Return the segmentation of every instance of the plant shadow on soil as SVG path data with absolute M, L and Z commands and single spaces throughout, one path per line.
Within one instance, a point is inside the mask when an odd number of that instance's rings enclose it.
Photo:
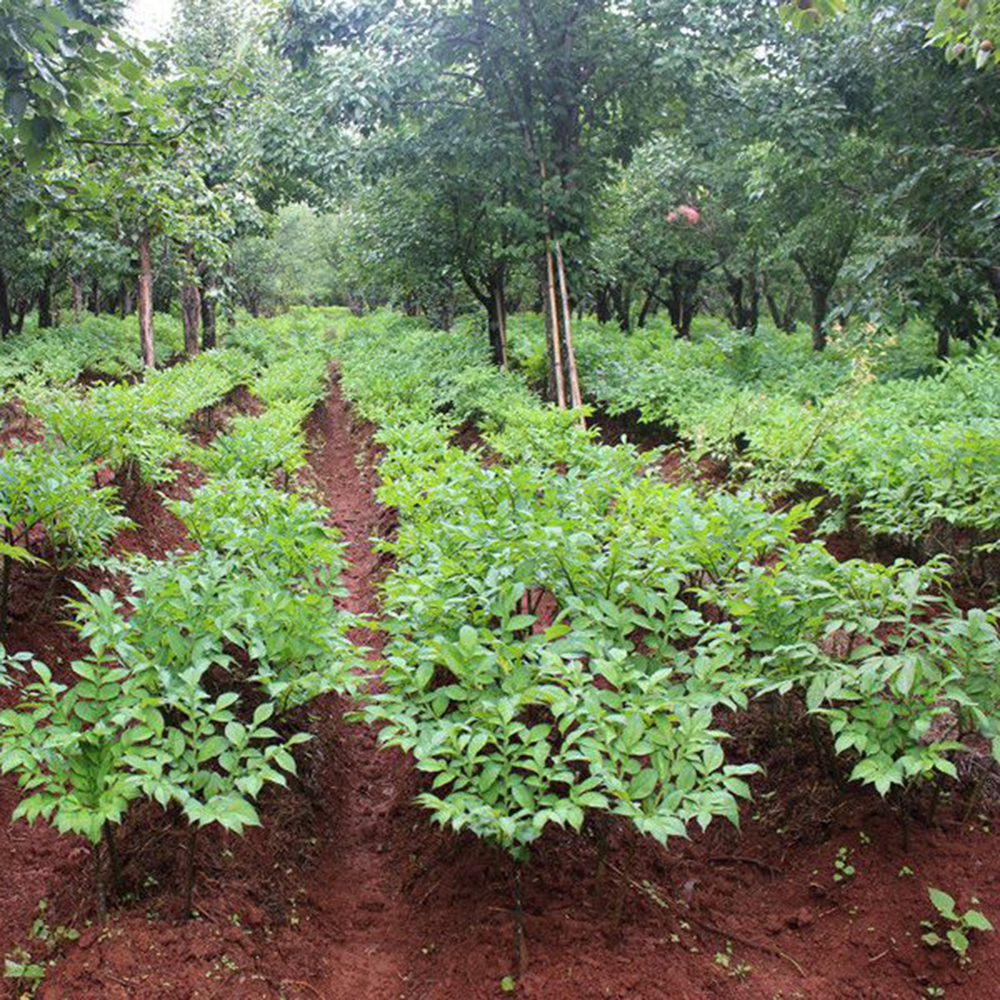
M 55 959 L 36 995 L 54 998 L 329 998 L 333 1000 L 472 1000 L 499 996 L 514 963 L 511 865 L 473 838 L 441 832 L 411 803 L 421 781 L 400 753 L 378 751 L 375 733 L 342 720 L 347 706 L 331 696 L 309 708 L 316 737 L 301 756 L 301 779 L 286 790 L 269 788 L 261 805 L 264 826 L 241 837 L 206 832 L 201 847 L 195 919 L 181 921 L 181 831 L 163 811 L 148 805 L 133 811 L 121 835 L 125 892 L 104 928 L 92 926 L 88 849 L 45 828 L 8 823 L 18 792 L 9 777 L 0 781 L 0 863 L 5 891 L 0 916 L 0 947 L 8 957 L 20 946 L 40 960 Z M 528 961 L 516 995 L 549 1000 L 612 998 L 869 998 L 875 1000 L 928 996 L 931 985 L 968 1000 L 999 996 L 1000 935 L 983 935 L 972 944 L 973 963 L 962 969 L 947 951 L 922 946 L 920 921 L 934 915 L 925 890 L 929 884 L 950 892 L 965 906 L 976 895 L 988 917 L 1000 915 L 1000 876 L 992 817 L 959 801 L 939 807 L 934 825 L 914 825 L 905 849 L 898 822 L 876 797 L 854 789 L 842 795 L 819 769 L 800 719 L 775 729 L 759 706 L 734 728 L 730 756 L 764 764 L 739 831 L 721 822 L 665 850 L 621 827 L 575 835 L 547 832 L 523 876 Z M 349 544 L 348 608 L 361 612 L 377 611 L 377 580 L 386 565 L 368 540 L 392 529 L 392 515 L 374 503 L 372 462 L 371 428 L 355 423 L 335 384 L 328 400 L 310 419 L 311 478 Z M 10 649 L 29 648 L 61 668 L 82 651 L 58 604 L 30 620 L 45 580 L 24 579 Z M 137 526 L 118 546 L 155 555 L 184 544 L 183 530 L 150 490 L 130 505 Z M 44 898 L 46 925 L 81 930 L 78 940 L 46 942 L 28 934 Z M 855 875 L 837 883 L 833 864 L 844 850 Z M 8 996 L 28 995 L 28 983 L 7 980 Z M 356 640 L 377 650 L 379 636 L 363 632 Z

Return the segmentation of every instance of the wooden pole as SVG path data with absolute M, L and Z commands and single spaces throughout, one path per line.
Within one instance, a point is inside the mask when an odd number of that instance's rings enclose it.
M 564 321 L 564 334 L 566 345 L 571 402 L 574 409 L 580 409 L 583 404 L 577 372 L 575 353 L 573 342 L 571 312 L 563 255 L 560 240 L 555 240 L 555 246 Z M 583 418 L 581 414 L 581 423 Z
M 551 333 L 553 340 L 553 354 L 555 373 L 557 404 L 562 409 L 567 408 L 567 404 L 562 354 L 562 337 L 559 319 L 559 312 L 556 300 L 554 264 L 551 243 L 547 238 L 546 245 L 547 290 L 548 307 L 551 318 Z
M 138 310 L 139 316 L 141 357 L 144 367 L 151 369 L 155 367 L 155 348 L 153 324 L 153 277 L 151 253 L 151 241 L 148 233 L 143 233 L 139 242 Z

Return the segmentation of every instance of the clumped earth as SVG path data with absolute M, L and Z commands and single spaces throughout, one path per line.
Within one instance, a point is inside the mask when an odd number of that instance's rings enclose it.
M 318 738 L 304 750 L 299 783 L 266 793 L 265 826 L 242 837 L 205 834 L 195 920 L 180 920 L 180 836 L 170 816 L 151 806 L 134 811 L 123 831 L 126 893 L 103 928 L 92 924 L 87 849 L 42 827 L 8 823 L 18 795 L 12 779 L 0 780 L 0 869 L 5 890 L 0 915 L 0 951 L 14 961 L 52 962 L 35 995 L 50 998 L 329 998 L 333 1000 L 471 1000 L 501 996 L 515 961 L 511 863 L 474 839 L 440 832 L 412 802 L 420 781 L 401 754 L 379 751 L 375 733 L 344 720 L 350 706 L 329 698 L 309 708 Z M 736 733 L 732 750 L 765 764 L 739 831 L 720 825 L 666 850 L 623 829 L 589 829 L 584 837 L 547 833 L 523 877 L 526 942 L 517 995 L 534 1000 L 588 1000 L 600 998 L 860 998 L 886 1000 L 931 996 L 976 1000 L 999 995 L 1000 935 L 980 935 L 965 967 L 945 948 L 923 945 L 921 921 L 935 917 L 925 889 L 929 884 L 950 892 L 964 909 L 976 897 L 988 913 L 1000 904 L 1000 870 L 993 862 L 997 841 L 988 804 L 941 803 L 932 825 L 911 827 L 907 845 L 894 815 L 872 795 L 838 793 L 815 767 L 807 733 L 792 719 L 779 738 L 765 745 L 750 717 Z M 348 607 L 377 615 L 377 584 L 386 566 L 370 539 L 392 532 L 392 514 L 375 503 L 371 429 L 356 423 L 335 385 L 309 423 L 313 451 L 308 476 L 349 544 Z M 38 611 L 49 584 L 42 571 L 22 570 L 9 649 L 27 649 L 62 667 L 82 651 L 57 602 Z M 157 555 L 191 543 L 153 491 L 138 491 L 128 510 L 138 527 L 120 535 L 117 548 Z M 378 656 L 379 634 L 363 630 L 353 638 Z M 8 996 L 32 995 L 30 981 L 7 979 Z M 180 495 L 193 484 L 183 473 L 171 488 Z

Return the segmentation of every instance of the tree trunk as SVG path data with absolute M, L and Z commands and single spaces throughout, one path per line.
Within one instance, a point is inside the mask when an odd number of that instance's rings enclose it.
M 991 266 L 986 268 L 987 278 L 989 284 L 996 303 L 997 311 L 997 318 L 992 332 L 994 337 L 1000 337 L 1000 266 Z
M 755 276 L 745 276 L 727 275 L 727 284 L 732 304 L 731 316 L 734 328 L 752 335 L 756 333 L 759 321 L 760 305 L 760 288 Z
M 542 295 L 544 307 L 548 372 L 547 399 L 564 409 L 566 404 L 564 369 L 562 360 L 561 335 L 559 320 L 559 311 L 556 299 L 554 265 L 550 248 L 547 244 L 542 270 Z
M 13 329 L 15 334 L 22 334 L 26 317 L 31 305 L 30 300 L 23 299 L 19 299 L 16 308 L 16 317 Z
M 216 308 L 215 300 L 210 293 L 211 289 L 207 286 L 200 298 L 201 306 L 202 338 L 202 350 L 213 350 L 217 345 Z
M 948 359 L 950 352 L 950 347 L 951 333 L 947 324 L 943 323 L 938 326 L 936 341 L 936 355 L 938 359 L 943 360 Z
M 572 409 L 580 409 L 583 405 L 578 375 L 572 328 L 571 305 L 563 253 L 560 241 L 555 240 L 555 261 L 557 270 L 562 324 L 563 352 L 569 384 L 569 401 Z
M 78 276 L 72 276 L 70 280 L 72 292 L 72 302 L 74 322 L 79 322 L 84 306 L 84 297 L 82 281 Z
M 595 297 L 595 313 L 597 321 L 602 324 L 610 322 L 614 316 L 611 290 L 606 286 L 599 290 Z
M 155 347 L 153 321 L 153 277 L 150 235 L 144 232 L 139 241 L 138 309 L 139 317 L 141 361 L 147 369 L 155 368 Z
M 823 351 L 827 345 L 826 319 L 829 313 L 829 305 L 830 289 L 826 284 L 811 283 L 810 287 L 812 303 L 812 328 L 813 350 L 818 351 Z
M 787 334 L 794 334 L 796 329 L 795 316 L 797 303 L 795 294 L 790 291 L 783 310 L 772 291 L 768 290 L 764 293 L 768 310 L 776 327 Z
M 53 327 L 54 323 L 52 312 L 52 276 L 48 269 L 46 270 L 41 289 L 38 296 L 38 328 L 49 328 Z
M 622 332 L 627 333 L 631 332 L 631 293 L 625 286 L 618 284 L 612 292 L 612 297 L 616 316 L 618 321 L 618 325 Z
M 488 321 L 488 332 L 493 363 L 499 368 L 506 368 L 508 364 L 506 342 L 506 306 L 503 279 L 499 278 L 493 282 L 491 289 L 491 295 L 487 300 L 486 305 Z
M 101 308 L 101 301 L 100 284 L 98 278 L 94 277 L 92 280 L 88 307 L 90 312 L 95 315 L 99 315 Z
M 653 311 L 657 298 L 657 293 L 659 286 L 659 281 L 647 290 L 647 295 L 637 319 L 637 325 L 641 328 L 645 327 L 649 317 Z
M 5 273 L 0 268 L 0 339 L 6 339 L 12 330 L 12 319 Z
M 666 303 L 678 339 L 690 339 L 692 322 L 697 309 L 699 289 L 705 268 L 699 264 L 682 261 L 674 266 L 671 276 L 670 295 Z
M 201 317 L 201 296 L 199 288 L 196 282 L 196 273 L 192 249 L 187 247 L 185 257 L 185 264 L 187 271 L 181 293 L 181 306 L 183 326 L 185 355 L 190 358 L 197 354 L 199 349 L 199 325 Z

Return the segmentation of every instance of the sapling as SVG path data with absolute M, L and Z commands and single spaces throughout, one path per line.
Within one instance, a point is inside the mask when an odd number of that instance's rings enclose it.
M 922 926 L 926 929 L 921 939 L 932 948 L 946 942 L 963 965 L 969 961 L 970 936 L 973 931 L 984 932 L 991 932 L 995 929 L 989 919 L 981 911 L 971 908 L 962 913 L 957 910 L 955 899 L 949 894 L 933 887 L 928 887 L 928 895 L 937 912 L 939 918 L 945 922 L 945 938 L 938 934 L 933 921 L 921 921 Z M 979 901 L 973 897 L 972 902 L 977 905 Z
M 238 834 L 260 822 L 253 803 L 266 782 L 285 784 L 285 773 L 295 774 L 296 766 L 290 749 L 310 737 L 299 733 L 280 743 L 276 732 L 265 724 L 274 713 L 274 704 L 266 702 L 257 707 L 249 724 L 240 723 L 234 710 L 240 697 L 232 691 L 213 698 L 200 686 L 207 666 L 193 666 L 176 676 L 161 671 L 162 697 L 150 720 L 151 738 L 133 745 L 124 760 L 133 771 L 134 787 L 164 807 L 176 802 L 188 823 L 184 887 L 184 913 L 192 915 L 198 830 L 213 823 Z
M 119 874 L 112 829 L 122 821 L 129 805 L 139 794 L 126 763 L 126 756 L 153 734 L 148 725 L 150 711 L 139 675 L 99 653 L 88 660 L 76 662 L 72 668 L 79 679 L 71 688 L 53 681 L 50 669 L 40 661 L 32 664 L 39 681 L 25 687 L 25 699 L 17 707 L 0 713 L 0 773 L 16 772 L 19 786 L 31 793 L 14 808 L 13 819 L 24 818 L 31 824 L 38 819 L 51 823 L 59 832 L 81 834 L 90 843 L 93 859 L 95 901 L 99 920 L 106 916 L 106 890 L 102 860 L 102 846 L 106 844 L 111 858 L 113 878 L 117 884 Z

